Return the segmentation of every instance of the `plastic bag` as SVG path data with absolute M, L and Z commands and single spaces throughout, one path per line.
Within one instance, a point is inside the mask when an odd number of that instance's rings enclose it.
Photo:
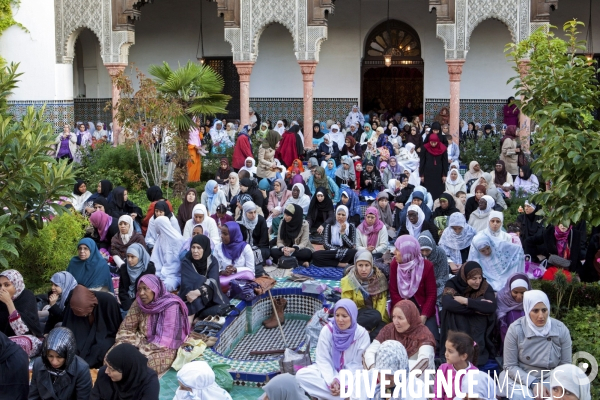
M 313 345 L 317 344 L 321 330 L 327 324 L 329 319 L 329 315 L 327 309 L 321 309 L 316 312 L 311 318 L 308 322 L 305 329 L 306 334 Z
M 229 364 L 213 364 L 209 363 L 215 375 L 215 382 L 222 388 L 229 392 L 232 390 L 234 381 L 233 378 L 229 372 L 230 366 Z
M 192 333 L 187 339 L 180 347 L 177 352 L 177 356 L 172 365 L 175 370 L 178 371 L 186 364 L 192 361 L 202 355 L 207 346 L 202 340 L 193 338 Z

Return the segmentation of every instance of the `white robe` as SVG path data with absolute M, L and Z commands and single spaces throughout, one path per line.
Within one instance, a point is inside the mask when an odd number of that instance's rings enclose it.
M 216 222 L 211 216 L 205 215 L 203 222 L 200 224 L 203 228 L 203 232 L 205 236 L 209 237 L 215 245 L 221 244 L 221 240 L 220 231 L 217 226 Z M 192 218 L 185 223 L 183 234 L 184 239 L 188 239 L 192 237 L 193 228 L 196 224 Z
M 84 208 L 88 198 L 93 194 L 87 190 L 84 194 L 80 195 L 76 195 L 73 193 L 71 193 L 70 201 L 76 211 L 80 213 L 83 213 Z
M 224 255 L 221 244 L 215 246 L 213 254 L 216 258 L 219 263 L 220 269 L 221 271 L 225 270 L 227 266 L 232 265 L 237 269 L 237 273 L 248 271 L 254 274 L 255 272 L 255 261 L 254 254 L 249 244 L 247 244 L 238 259 L 234 262 L 230 259 Z
M 157 235 L 155 225 L 155 217 L 153 216 L 150 220 L 148 226 L 147 232 L 145 237 L 145 241 L 146 245 L 153 248 L 156 241 Z M 178 231 L 180 231 L 179 224 L 174 215 L 170 219 L 171 225 Z

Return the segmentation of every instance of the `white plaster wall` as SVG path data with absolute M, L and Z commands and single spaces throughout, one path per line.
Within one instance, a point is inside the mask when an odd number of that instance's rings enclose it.
M 96 35 L 90 29 L 83 29 L 76 41 L 80 41 L 81 47 L 76 45 L 76 51 L 81 48 L 82 53 L 83 80 L 85 87 L 85 98 L 110 98 L 112 95 L 112 86 L 111 79 L 100 55 L 100 44 Z M 82 70 L 78 64 L 79 57 L 75 53 L 74 62 L 74 67 L 80 71 Z M 80 77 L 76 76 L 77 80 Z
M 54 2 L 50 0 L 21 0 L 20 8 L 13 8 L 14 18 L 28 29 L 29 33 L 16 26 L 11 27 L 4 32 L 0 38 L 0 55 L 9 62 L 15 62 L 20 63 L 18 71 L 23 73 L 16 89 L 10 100 L 62 100 L 66 98 L 56 96 L 56 84 L 54 31 Z M 72 90 L 66 90 L 61 95 L 70 94 L 72 100 Z M 64 71 L 60 70 L 58 76 L 64 76 Z

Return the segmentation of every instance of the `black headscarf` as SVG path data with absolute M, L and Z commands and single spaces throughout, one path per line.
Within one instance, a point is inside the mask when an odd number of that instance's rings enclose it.
M 208 271 L 208 259 L 212 253 L 210 245 L 210 239 L 206 236 L 201 234 L 193 237 L 190 246 L 190 250 L 187 252 L 186 257 L 192 264 L 195 268 L 197 273 L 201 275 L 206 276 Z M 200 245 L 204 251 L 201 260 L 196 260 L 192 257 L 191 246 L 195 244 Z
M 525 180 L 529 180 L 532 174 L 532 170 L 531 169 L 528 165 L 525 165 L 520 167 L 520 170 L 523 171 L 523 177 L 521 177 L 521 179 Z M 520 175 L 518 176 L 520 177 Z
M 302 207 L 296 204 L 288 204 L 284 210 L 284 214 L 287 215 L 292 216 L 291 222 L 287 222 L 284 217 L 281 222 L 279 233 L 280 236 L 286 246 L 292 246 L 295 240 L 298 236 L 302 228 L 303 222 L 303 212 Z M 293 205 L 293 211 L 291 210 Z
M 501 165 L 502 167 L 502 171 L 500 171 L 494 170 L 495 175 L 494 182 L 495 184 L 502 185 L 506 182 L 508 173 L 507 172 L 505 164 L 506 163 L 502 160 L 498 160 L 495 165 Z
M 113 185 L 111 181 L 107 180 L 102 180 L 100 181 L 101 189 L 100 195 L 106 198 L 108 198 L 109 195 L 113 189 Z
M 295 133 L 296 143 L 296 148 L 298 157 L 301 157 L 304 153 L 304 146 L 303 141 L 298 134 L 300 130 L 300 126 L 298 125 L 294 125 L 287 131 Z
M 103 196 L 99 196 L 93 200 L 93 205 L 98 204 L 103 206 L 105 211 L 105 213 L 110 214 L 110 209 L 109 204 L 106 198 L 102 197 Z
M 321 131 L 321 127 L 319 123 L 314 123 L 313 126 L 313 139 L 321 139 L 325 134 Z M 319 128 L 317 132 L 314 132 L 314 128 L 317 127 Z
M 23 349 L 7 337 L 4 333 L 0 332 L 0 399 L 23 400 L 27 400 L 29 391 L 29 358 Z
M 147 197 L 150 202 L 154 202 L 163 199 L 163 193 L 159 186 L 152 186 L 151 187 L 147 189 L 146 193 Z
M 447 281 L 443 294 L 450 294 L 467 297 L 468 298 L 479 298 L 483 296 L 487 290 L 488 286 L 487 280 L 483 276 L 482 268 L 480 264 L 474 261 L 469 261 L 462 266 L 455 276 Z M 477 291 L 475 291 L 468 285 L 467 281 L 471 275 L 477 275 L 477 274 L 481 275 L 483 279 Z
M 189 220 L 193 217 L 192 212 L 195 205 L 198 204 L 198 200 L 199 200 L 197 192 L 195 188 L 189 188 L 186 192 L 184 199 L 178 210 L 177 218 L 181 231 L 183 231 L 186 223 Z M 193 192 L 195 196 L 195 200 L 192 202 L 188 202 L 187 197 L 190 192 Z
M 124 209 L 125 205 L 126 202 L 124 198 L 124 194 L 126 190 L 127 189 L 121 186 L 117 186 L 113 191 L 113 193 L 111 205 L 114 210 L 116 210 L 120 211 Z
M 251 196 L 253 202 L 260 208 L 263 206 L 265 198 L 258 188 L 256 182 L 248 178 L 244 178 L 240 180 L 240 185 L 244 186 L 249 188 L 245 194 Z M 241 193 L 237 196 L 239 200 L 242 195 L 245 193 Z
M 147 366 L 148 360 L 135 346 L 127 343 L 123 343 L 114 347 L 106 356 L 106 361 L 109 366 L 123 375 L 122 380 L 117 382 L 112 382 L 112 386 L 117 394 L 112 397 L 121 400 L 128 400 L 138 398 L 141 389 L 145 387 L 156 373 Z
M 315 209 L 321 212 L 325 212 L 332 211 L 334 208 L 333 203 L 331 199 L 328 195 L 328 190 L 323 187 L 317 187 L 316 191 L 311 200 L 309 207 L 309 211 Z M 324 200 L 320 203 L 317 199 L 317 194 L 321 192 L 324 196 Z
M 63 375 L 75 358 L 77 349 L 75 338 L 72 331 L 64 327 L 58 327 L 51 330 L 42 347 L 41 356 L 43 364 L 51 375 L 58 376 Z M 50 350 L 55 351 L 60 357 L 65 359 L 65 362 L 60 369 L 54 369 L 48 359 L 47 354 Z
M 157 210 L 163 211 L 164 212 L 166 217 L 170 219 L 172 216 L 173 215 L 168 205 L 165 201 L 158 201 L 155 205 L 154 209 Z
M 456 208 L 456 204 L 454 198 L 451 194 L 447 193 L 442 193 L 439 198 L 441 202 L 441 199 L 445 199 L 448 203 L 448 208 L 444 210 L 445 209 L 442 209 L 441 205 L 437 208 L 436 209 L 433 214 L 433 218 L 435 218 L 439 216 L 445 216 L 449 217 L 452 214 L 460 211 Z
M 79 191 L 79 187 L 86 182 L 82 181 L 84 180 L 78 179 L 77 179 L 75 184 L 74 185 L 73 194 L 79 196 L 84 194 Z

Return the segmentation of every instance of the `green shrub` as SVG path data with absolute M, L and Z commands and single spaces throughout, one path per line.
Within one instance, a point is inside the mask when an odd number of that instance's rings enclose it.
M 15 257 L 10 260 L 10 267 L 19 270 L 24 276 L 26 287 L 38 293 L 49 289 L 50 285 L 49 280 L 54 273 L 66 270 L 70 260 L 77 252 L 77 244 L 84 235 L 87 222 L 85 218 L 78 214 L 73 214 L 66 212 L 50 221 L 38 232 L 38 236 L 26 236 L 22 242 L 22 250 L 19 257 Z
M 562 321 L 568 328 L 570 332 L 572 340 L 573 352 L 583 351 L 591 354 L 596 360 L 600 359 L 600 335 L 598 335 L 600 328 L 600 305 L 592 307 L 576 307 L 570 310 L 564 317 Z M 600 380 L 596 379 L 592 382 L 591 389 L 591 394 L 593 399 L 600 399 Z
M 232 160 L 233 152 L 233 147 L 227 149 L 225 154 L 221 155 L 216 155 L 211 153 L 201 158 L 202 166 L 202 172 L 201 181 L 206 181 L 214 179 L 215 175 L 217 171 L 220 166 L 220 162 L 221 158 L 227 158 L 228 160 Z
M 142 189 L 144 185 L 141 177 L 138 156 L 135 146 L 128 144 L 113 147 L 108 144 L 103 144 L 87 152 L 86 156 L 82 157 L 82 163 L 77 173 L 80 178 L 86 181 L 93 193 L 98 182 L 103 179 L 107 179 L 111 181 L 114 186 L 123 186 L 132 191 L 137 191 Z
M 468 165 L 471 161 L 477 161 L 483 171 L 493 171 L 496 163 L 499 159 L 500 155 L 500 137 L 496 136 L 491 136 L 487 138 L 481 137 L 476 141 L 470 140 L 461 146 L 461 160 Z
M 593 283 L 587 283 L 575 282 L 569 284 L 563 289 L 566 294 L 564 296 L 561 302 L 561 308 L 566 307 L 570 308 L 577 307 L 594 307 L 600 303 L 600 284 L 595 282 Z M 532 288 L 541 290 L 547 294 L 552 306 L 552 311 L 554 315 L 558 304 L 558 297 L 560 290 L 557 284 L 553 281 L 537 280 L 532 280 Z

